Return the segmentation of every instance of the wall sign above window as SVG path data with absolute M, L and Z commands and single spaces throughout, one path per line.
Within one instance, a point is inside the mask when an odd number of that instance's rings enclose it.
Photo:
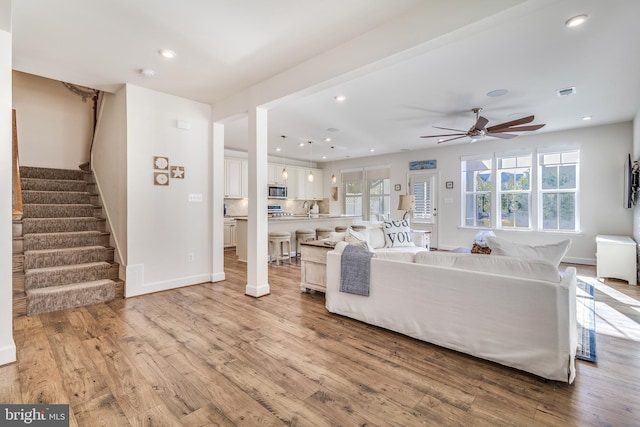
M 425 160 L 421 161 L 417 161 L 409 162 L 409 169 L 412 170 L 435 169 L 437 168 L 437 161 L 435 160 Z

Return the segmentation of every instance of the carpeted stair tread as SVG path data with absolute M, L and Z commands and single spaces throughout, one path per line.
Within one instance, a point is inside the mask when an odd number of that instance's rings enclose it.
M 109 270 L 111 266 L 108 262 L 95 262 L 93 263 L 79 264 L 31 269 L 25 271 L 25 289 L 28 290 L 47 287 L 59 286 L 67 284 L 105 279 L 109 278 Z
M 84 247 L 75 247 L 59 249 L 33 250 L 24 252 L 24 269 L 27 270 L 37 268 L 41 268 L 88 263 L 104 261 L 105 262 L 113 262 L 113 251 L 109 248 L 102 246 L 88 246 Z
M 58 191 L 43 191 L 25 190 L 22 192 L 23 200 L 23 204 L 90 204 L 91 200 L 91 194 L 86 191 L 66 191 L 62 192 Z
M 84 180 L 71 180 L 51 179 L 29 178 L 21 177 L 21 187 L 23 191 L 29 190 L 38 191 L 85 191 L 87 187 L 87 182 Z
M 123 283 L 117 284 L 112 280 L 118 276 L 118 266 L 114 261 L 114 248 L 109 246 L 109 237 L 99 204 L 99 195 L 95 193 L 96 186 L 92 173 L 79 170 L 67 170 L 21 166 L 21 185 L 23 192 L 23 215 L 20 223 L 12 225 L 14 232 L 22 236 L 19 241 L 14 236 L 13 251 L 24 254 L 21 265 L 23 269 L 20 286 L 27 291 L 24 295 L 27 316 L 113 300 L 117 289 L 119 297 L 123 297 Z
M 90 204 L 67 204 L 63 205 L 57 204 L 23 204 L 23 218 L 52 218 L 75 217 L 88 217 L 94 215 L 94 206 Z
M 87 231 L 97 231 L 99 221 L 100 220 L 92 216 L 86 217 L 49 218 L 26 218 L 22 220 L 22 231 L 23 235 L 34 233 L 57 233 L 64 232 Z
M 35 233 L 24 235 L 23 251 L 28 251 L 42 249 L 57 249 L 75 247 L 95 246 L 100 244 L 103 233 L 98 231 L 81 231 L 77 232 L 49 233 Z
M 98 280 L 30 290 L 26 291 L 27 299 L 27 315 L 31 316 L 54 311 L 94 304 L 106 302 L 113 300 L 115 293 L 115 282 L 109 279 Z
M 55 169 L 49 168 L 34 167 L 20 166 L 20 172 L 21 178 L 38 178 L 43 179 L 66 180 L 84 180 L 88 173 L 80 170 Z

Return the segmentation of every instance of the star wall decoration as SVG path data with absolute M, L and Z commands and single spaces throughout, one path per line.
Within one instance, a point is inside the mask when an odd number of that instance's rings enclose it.
M 171 178 L 178 179 L 184 179 L 184 174 L 185 172 L 184 167 L 180 166 L 171 166 L 170 168 L 171 174 Z

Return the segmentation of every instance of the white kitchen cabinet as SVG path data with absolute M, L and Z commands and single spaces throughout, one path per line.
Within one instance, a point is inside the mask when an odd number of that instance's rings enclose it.
M 224 164 L 225 166 L 225 198 L 242 198 L 242 193 L 243 189 L 242 182 L 242 159 L 225 158 Z
M 288 194 L 290 199 L 303 200 L 321 200 L 323 197 L 323 171 L 320 169 L 300 167 L 293 167 L 288 168 L 289 172 Z M 309 171 L 313 172 L 314 178 L 313 182 L 308 181 Z
M 235 221 L 231 221 L 227 222 L 225 219 L 224 228 L 224 248 L 231 247 L 236 247 L 236 226 Z
M 285 185 L 286 183 L 282 175 L 282 169 L 286 166 L 283 164 L 269 163 L 267 168 L 268 176 L 268 183 L 274 185 Z M 287 171 L 289 171 L 289 167 L 287 167 Z
M 242 160 L 241 163 L 241 184 L 242 192 L 241 190 L 242 198 L 248 198 L 248 161 L 246 160 Z

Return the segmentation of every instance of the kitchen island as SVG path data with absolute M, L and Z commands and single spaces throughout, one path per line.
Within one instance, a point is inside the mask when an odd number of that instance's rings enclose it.
M 291 245 L 292 257 L 296 249 L 296 229 L 315 229 L 321 227 L 334 228 L 338 226 L 348 227 L 357 221 L 361 220 L 361 216 L 352 216 L 320 214 L 309 216 L 289 216 L 269 218 L 268 223 L 268 228 L 269 232 L 280 231 L 291 233 Z M 243 262 L 247 262 L 247 240 L 248 236 L 247 229 L 247 217 L 238 217 L 236 220 L 236 254 L 239 260 Z

